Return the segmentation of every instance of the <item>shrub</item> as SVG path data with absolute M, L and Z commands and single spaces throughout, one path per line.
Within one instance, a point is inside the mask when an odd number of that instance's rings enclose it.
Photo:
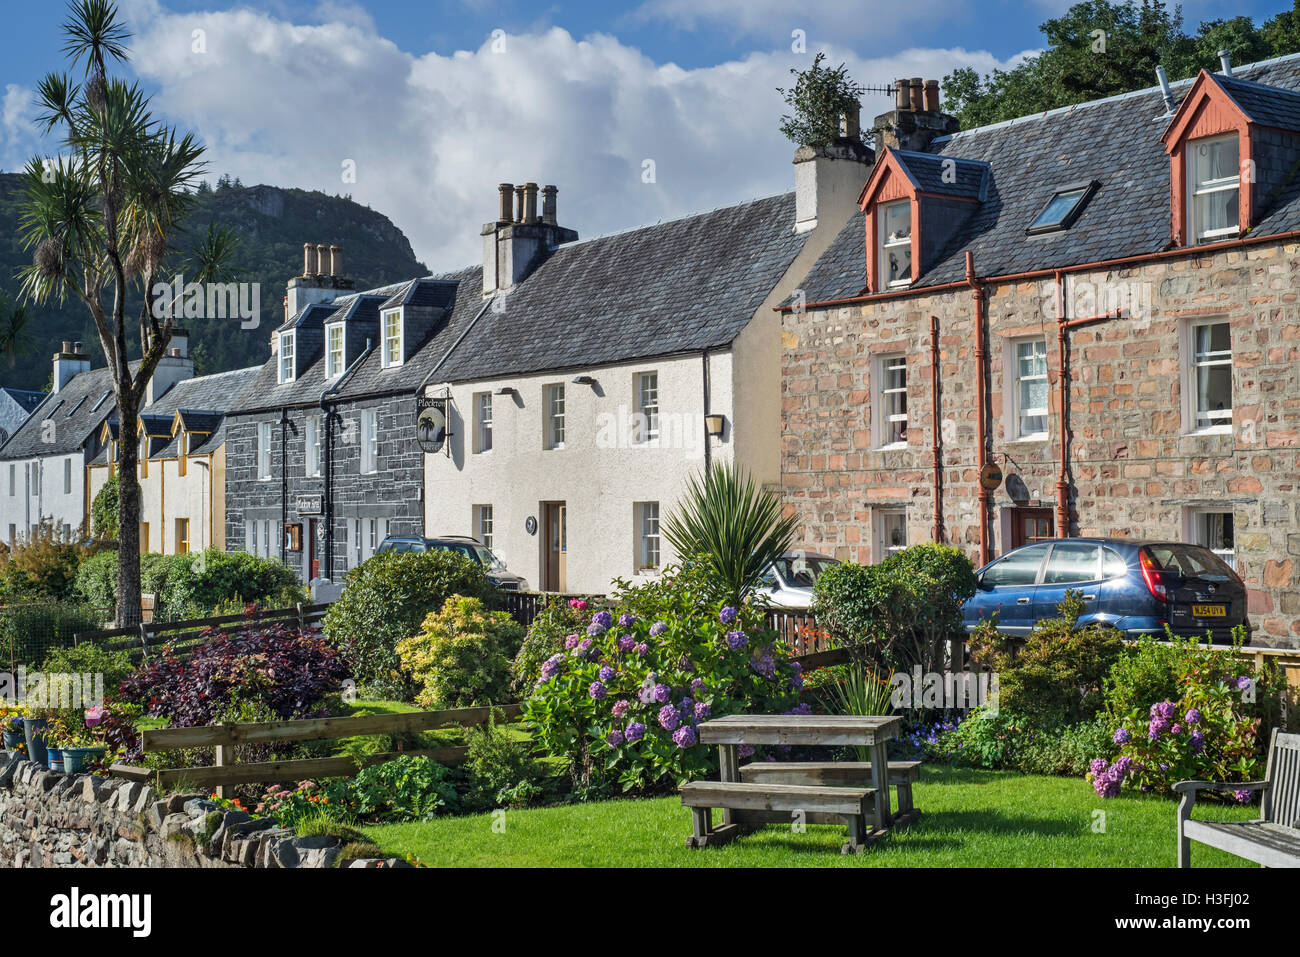
M 118 538 L 119 518 L 119 487 L 117 474 L 113 474 L 106 481 L 92 501 L 91 512 L 92 535 L 98 539 L 114 539 Z
M 378 554 L 348 573 L 343 594 L 331 606 L 323 622 L 326 637 L 348 657 L 357 678 L 373 696 L 410 700 L 411 688 L 400 672 L 400 663 L 395 649 L 399 641 L 417 634 L 429 613 L 439 611 L 453 594 L 489 601 L 496 595 L 479 562 L 442 550 L 419 553 L 386 552 Z
M 176 727 L 208 725 L 243 704 L 264 708 L 277 719 L 314 717 L 326 695 L 336 691 L 350 672 L 338 651 L 314 631 L 301 632 L 278 625 L 249 624 L 235 631 L 209 630 L 190 658 L 182 660 L 165 649 L 122 683 L 122 696 L 145 707 L 149 715 L 166 718 Z
M 0 592 L 9 602 L 59 602 L 74 598 L 77 573 L 80 562 L 91 554 L 91 549 L 64 535 L 51 519 L 43 519 L 30 536 L 21 540 L 10 549 L 6 558 L 0 559 Z
M 359 818 L 393 822 L 427 820 L 441 811 L 455 811 L 460 803 L 450 770 L 425 756 L 403 756 L 390 761 L 365 768 L 346 784 L 346 802 Z
M 112 549 L 104 549 L 89 557 L 80 564 L 75 578 L 74 591 L 78 597 L 94 607 L 104 609 L 110 615 L 116 604 L 117 552 Z
M 523 642 L 524 631 L 507 612 L 487 612 L 478 598 L 450 597 L 441 610 L 426 617 L 420 634 L 399 641 L 396 650 L 404 670 L 410 673 L 417 687 L 416 703 L 430 709 L 455 708 L 504 702 L 508 695 L 510 661 Z
M 56 649 L 48 655 L 41 667 L 42 671 L 49 673 L 102 674 L 105 695 L 112 698 L 123 680 L 135 670 L 128 651 L 111 652 L 92 642 L 85 641 L 74 647 Z
M 829 568 L 820 575 L 814 589 L 814 611 L 818 624 L 836 643 L 853 651 L 857 657 L 884 670 L 902 670 L 917 664 L 926 672 L 935 670 L 942 653 L 942 641 L 963 634 L 961 604 L 975 593 L 976 582 L 972 563 L 958 547 L 936 543 L 922 543 L 899 551 L 876 565 L 868 566 L 846 563 Z
M 1094 719 L 1103 706 L 1104 680 L 1123 651 L 1123 641 L 1119 631 L 1103 625 L 1078 626 L 1078 619 L 1085 607 L 1077 591 L 1069 591 L 1058 607 L 1061 617 L 1039 621 L 1026 639 L 1010 638 L 997 633 L 994 621 L 985 622 L 970 636 L 969 647 L 972 660 L 978 666 L 990 668 L 999 676 L 999 701 L 1004 710 L 1033 720 L 1041 726 L 1072 725 Z
M 101 614 L 97 609 L 82 604 L 63 602 L 48 602 L 37 604 L 23 604 L 0 607 L 0 658 L 5 665 L 37 667 L 53 649 L 72 647 L 76 633 L 96 630 L 101 627 Z
M 277 559 L 260 557 L 246 552 L 228 552 L 210 549 L 199 553 L 168 557 L 172 562 L 159 595 L 162 605 L 170 614 L 206 615 L 219 606 L 232 602 L 255 603 L 274 608 L 286 607 L 305 600 L 306 593 L 293 570 Z
M 538 685 L 524 710 L 537 742 L 551 754 L 564 757 L 579 790 L 609 782 L 626 791 L 705 776 L 713 767 L 712 750 L 699 745 L 695 725 L 708 718 L 737 712 L 780 713 L 795 709 L 803 678 L 774 634 L 763 630 L 763 609 L 747 604 L 739 608 L 695 605 L 678 595 L 659 618 L 596 611 L 584 632 L 566 637 L 566 649 L 545 662 Z M 634 590 L 626 599 L 630 605 L 643 606 Z
M 1114 754 L 1106 721 L 1100 719 L 1071 725 L 1043 724 L 1001 708 L 996 712 L 981 708 L 973 711 L 955 727 L 943 730 L 935 741 L 935 755 L 960 764 L 992 770 L 1010 770 L 1032 774 L 1075 775 L 1084 774 L 1097 754 Z
M 492 722 L 469 733 L 467 761 L 465 766 L 468 782 L 465 798 L 465 808 L 485 810 L 500 806 L 523 807 L 534 801 L 544 791 L 540 783 L 544 775 L 542 767 L 533 757 L 530 743 L 514 737 L 504 728 Z
M 512 687 L 517 694 L 525 694 L 535 685 L 545 660 L 563 649 L 564 638 L 568 635 L 583 629 L 590 613 L 584 614 L 591 603 L 587 599 L 547 596 L 541 609 L 528 627 L 526 636 L 511 665 Z

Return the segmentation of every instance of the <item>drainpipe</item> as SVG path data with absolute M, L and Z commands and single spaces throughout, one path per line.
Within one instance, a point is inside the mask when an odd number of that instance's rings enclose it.
M 942 475 L 940 417 L 941 411 L 940 388 L 939 331 L 939 319 L 933 314 L 930 318 L 930 347 L 932 390 L 932 457 L 933 479 L 933 519 L 932 540 L 941 543 L 944 539 L 942 504 Z
M 985 315 L 986 295 L 983 283 L 975 274 L 973 252 L 967 251 L 965 256 L 966 280 L 972 291 L 974 314 L 975 355 L 976 365 L 978 467 L 981 471 L 988 461 L 987 410 L 987 351 L 985 347 Z M 981 481 L 978 492 L 980 566 L 986 565 L 991 559 L 989 516 L 991 494 Z
M 1055 273 L 1057 317 L 1058 365 L 1058 401 L 1060 409 L 1060 463 L 1056 488 L 1056 538 L 1066 538 L 1070 536 L 1069 481 L 1069 376 L 1068 332 L 1072 329 L 1122 317 L 1122 311 L 1118 309 L 1113 312 L 1089 317 L 1070 319 L 1066 316 L 1065 303 L 1064 274 L 1058 269 Z
M 709 352 L 706 348 L 702 353 L 702 380 L 704 416 L 710 415 L 710 395 L 711 391 L 710 383 Z M 706 473 L 710 470 L 711 462 L 711 451 L 707 423 L 705 421 L 703 434 L 704 462 L 704 469 Z
M 287 461 L 287 429 L 289 421 L 287 408 L 281 408 L 280 424 L 282 451 L 281 510 L 280 557 L 282 562 L 287 564 L 286 532 L 287 526 L 287 498 L 288 484 Z
M 332 494 L 332 437 L 331 414 L 327 406 L 328 400 L 339 391 L 350 376 L 373 351 L 372 339 L 367 338 L 364 350 L 352 364 L 347 367 L 332 386 L 322 392 L 318 404 L 322 414 L 321 426 L 324 430 L 323 469 L 323 519 L 325 531 L 325 561 L 326 577 L 333 581 L 333 544 L 334 538 Z

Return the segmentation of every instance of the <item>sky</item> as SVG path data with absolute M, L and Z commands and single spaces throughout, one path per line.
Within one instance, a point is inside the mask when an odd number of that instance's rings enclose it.
M 940 79 L 956 67 L 1006 68 L 1041 48 L 1038 24 L 1070 6 L 1061 0 L 837 0 L 637 0 L 627 3 L 455 0 L 116 0 L 133 35 L 127 75 L 143 83 L 159 116 L 203 139 L 211 171 L 254 183 L 315 189 L 352 198 L 391 217 L 435 274 L 477 261 L 480 225 L 495 217 L 498 182 L 557 184 L 559 221 L 587 238 L 793 189 L 792 149 L 777 127 L 785 108 L 777 91 L 820 50 L 865 86 L 884 86 L 902 76 Z M 19 170 L 34 153 L 58 148 L 36 133 L 34 87 L 47 72 L 64 69 L 61 3 L 4 0 L 6 31 L 0 42 L 0 169 Z M 1195 0 L 1183 4 L 1187 22 L 1246 14 L 1261 20 L 1290 4 L 1282 0 Z M 887 96 L 864 96 L 863 125 L 891 106 Z

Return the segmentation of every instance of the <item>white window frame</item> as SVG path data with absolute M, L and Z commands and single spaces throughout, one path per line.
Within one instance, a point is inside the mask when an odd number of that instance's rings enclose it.
M 360 418 L 360 462 L 359 469 L 361 474 L 375 474 L 378 470 L 378 459 L 377 410 L 373 408 L 361 409 Z
M 309 477 L 319 477 L 322 473 L 322 425 L 321 416 L 313 415 L 305 418 L 304 455 L 304 476 Z
M 494 507 L 490 504 L 473 506 L 475 536 L 485 547 L 493 548 L 494 528 Z
M 660 522 L 660 504 L 657 500 L 635 503 L 635 533 L 637 544 L 637 555 L 636 572 L 651 571 L 658 571 L 662 563 L 662 538 Z
M 1235 530 L 1236 526 L 1235 511 L 1226 508 L 1206 507 L 1196 507 L 1184 508 L 1184 541 L 1203 546 L 1208 548 L 1236 571 L 1237 563 L 1235 552 Z M 1210 543 L 1206 519 L 1223 514 L 1231 519 L 1233 548 L 1216 547 Z
M 1004 362 L 1008 373 L 1005 377 L 1007 385 L 1004 408 L 1007 408 L 1006 433 L 1012 441 L 1047 441 L 1050 431 L 1050 386 L 1044 389 L 1045 404 L 1044 408 L 1027 410 L 1021 407 L 1021 382 L 1029 380 L 1048 382 L 1047 343 L 1045 335 L 1008 339 Z M 1020 347 L 1031 344 L 1041 347 L 1042 373 L 1028 376 L 1021 375 Z M 1040 416 L 1043 421 L 1043 429 L 1031 432 L 1023 430 L 1023 420 L 1028 415 Z M 1035 359 L 1039 355 L 1035 349 Z
M 1185 148 L 1188 235 L 1193 243 L 1236 236 L 1240 233 L 1241 195 L 1240 163 L 1241 159 L 1239 134 L 1235 133 L 1205 137 L 1187 141 Z M 1238 163 L 1234 176 L 1202 181 L 1196 180 L 1196 162 L 1194 151 L 1199 147 L 1227 141 L 1234 141 L 1238 147 Z M 1198 198 L 1228 191 L 1236 192 L 1237 196 L 1237 221 L 1230 226 L 1211 230 L 1201 230 L 1197 202 Z
M 404 361 L 404 323 L 401 309 L 387 310 L 381 315 L 382 359 L 383 368 L 392 368 L 401 366 Z M 390 332 L 389 321 L 395 317 L 396 321 L 396 336 Z
M 889 450 L 907 448 L 906 435 L 908 427 L 907 398 L 907 358 L 904 352 L 877 356 L 874 366 L 873 404 L 875 412 L 873 419 L 875 426 L 874 446 L 878 450 Z M 888 412 L 888 395 L 903 393 L 905 410 L 901 415 Z M 891 376 L 901 370 L 903 377 L 901 388 L 893 383 Z M 893 438 L 894 426 L 898 421 L 902 423 L 902 437 L 898 439 Z
M 566 395 L 564 383 L 553 383 L 544 387 L 545 441 L 545 448 L 549 450 L 561 450 L 565 448 L 566 406 Z
M 656 444 L 660 437 L 660 408 L 658 374 L 657 369 L 636 374 L 636 391 L 637 417 L 636 422 L 637 440 L 644 444 Z
M 296 335 L 294 331 L 279 333 L 279 346 L 277 359 L 278 383 L 283 384 L 294 381 L 296 377 L 295 358 L 295 345 Z
M 874 507 L 872 513 L 873 547 L 873 563 L 878 563 L 895 553 L 908 547 L 907 511 L 905 507 L 898 506 Z M 892 544 L 892 531 L 901 524 L 903 540 L 901 545 Z
M 1187 434 L 1231 434 L 1233 427 L 1233 392 L 1231 382 L 1233 359 L 1231 345 L 1232 333 L 1230 321 L 1225 317 L 1189 320 L 1182 326 L 1182 347 L 1180 351 L 1180 362 L 1182 366 L 1181 385 L 1184 427 Z M 1230 379 L 1229 402 L 1227 409 L 1206 411 L 1204 423 L 1198 410 L 1199 382 L 1200 370 L 1224 366 L 1228 366 Z M 1230 347 L 1225 358 L 1222 352 L 1208 352 L 1203 359 L 1199 359 L 1196 349 L 1197 329 L 1224 324 L 1228 329 Z
M 909 199 L 878 204 L 877 209 L 877 246 L 879 286 L 881 291 L 894 288 L 904 288 L 910 286 L 916 277 L 916 258 L 912 243 L 915 227 L 912 205 Z M 887 210 L 901 206 L 906 206 L 908 211 L 908 234 L 906 240 L 897 240 L 890 242 L 886 234 Z M 900 280 L 888 281 L 887 257 L 890 250 L 908 248 L 910 263 L 909 278 Z
M 345 371 L 345 329 L 343 323 L 334 323 L 326 326 L 325 330 L 326 342 L 326 379 L 335 379 Z M 334 340 L 337 335 L 337 344 Z
M 473 453 L 478 454 L 491 453 L 493 446 L 493 397 L 491 391 L 474 393 L 473 398 L 474 432 Z
M 272 431 L 273 423 L 261 421 L 258 425 L 257 454 L 257 478 L 264 481 L 272 478 L 271 456 L 272 452 Z

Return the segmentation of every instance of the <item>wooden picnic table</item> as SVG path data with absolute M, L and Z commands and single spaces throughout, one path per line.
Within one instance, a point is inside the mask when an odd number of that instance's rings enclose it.
M 890 769 L 886 745 L 902 731 L 901 716 L 746 715 L 736 714 L 704 722 L 697 727 L 700 743 L 719 747 L 720 783 L 696 782 L 683 786 L 683 801 L 697 811 L 710 800 L 723 809 L 723 827 L 715 829 L 707 819 L 708 807 L 697 817 L 691 846 L 699 847 L 731 840 L 744 825 L 760 819 L 763 813 L 810 808 L 843 817 L 849 824 L 849 840 L 844 849 L 856 851 L 885 833 L 893 822 L 890 800 Z M 862 789 L 744 781 L 737 755 L 740 745 L 839 746 L 870 748 L 871 760 L 871 789 Z M 870 835 L 860 831 L 862 814 L 847 809 L 856 800 L 864 812 L 867 798 L 871 800 L 872 829 Z M 839 762 L 819 768 L 837 767 Z M 748 767 L 762 768 L 762 762 Z

